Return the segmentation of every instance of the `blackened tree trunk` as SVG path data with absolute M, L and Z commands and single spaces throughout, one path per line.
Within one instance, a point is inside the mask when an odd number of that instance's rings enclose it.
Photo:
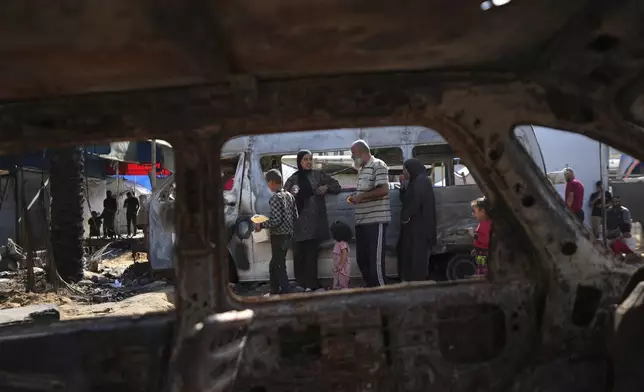
M 61 277 L 66 281 L 77 282 L 83 278 L 83 238 L 84 230 L 83 226 L 84 180 L 83 174 L 84 170 L 84 155 L 82 149 L 76 147 L 55 150 L 52 154 L 50 172 L 51 186 L 51 228 L 50 232 L 54 261 Z

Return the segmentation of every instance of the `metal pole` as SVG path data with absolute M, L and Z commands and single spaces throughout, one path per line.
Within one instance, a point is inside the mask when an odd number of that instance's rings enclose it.
M 157 160 L 156 153 L 156 140 L 153 139 L 151 142 L 151 160 L 152 166 L 151 185 L 152 190 L 153 192 L 156 188 L 156 176 L 157 178 L 156 167 Z
M 604 171 L 603 144 L 599 142 L 599 150 L 600 172 L 600 180 L 602 185 L 602 189 L 600 195 L 601 199 L 602 217 L 602 240 L 605 247 L 607 246 L 606 233 L 606 202 L 605 198 L 606 186 L 609 184 L 605 184 Z

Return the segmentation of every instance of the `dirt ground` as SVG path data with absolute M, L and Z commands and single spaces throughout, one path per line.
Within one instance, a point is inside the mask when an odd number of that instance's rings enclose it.
M 11 272 L 7 271 L 0 272 L 0 310 L 38 304 L 52 304 L 58 306 L 61 320 L 65 320 L 113 315 L 138 315 L 153 312 L 162 312 L 174 309 L 173 303 L 174 289 L 170 284 L 164 281 L 152 281 L 147 269 L 147 255 L 138 253 L 136 266 L 134 263 L 131 252 L 116 253 L 101 261 L 97 273 L 86 271 L 83 281 L 56 290 L 46 282 L 44 270 L 35 268 L 36 284 L 35 292 L 25 293 L 26 271 Z

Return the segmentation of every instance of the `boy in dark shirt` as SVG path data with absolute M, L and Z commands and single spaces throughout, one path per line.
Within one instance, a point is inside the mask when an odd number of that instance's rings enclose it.
M 100 231 L 102 223 L 102 219 L 96 211 L 92 211 L 91 214 L 92 218 L 88 219 L 89 228 L 90 232 L 90 238 L 93 237 L 100 237 Z
M 293 233 L 294 223 L 298 216 L 295 199 L 291 193 L 287 192 L 282 189 L 282 178 L 281 173 L 277 170 L 273 169 L 266 173 L 266 179 L 269 189 L 274 193 L 269 200 L 270 214 L 270 219 L 266 222 L 260 224 L 256 224 L 255 230 L 258 231 L 267 227 L 270 231 L 270 238 L 272 255 L 269 266 L 270 286 L 270 294 L 279 294 L 288 293 L 292 291 L 289 286 L 285 260 L 289 246 Z
M 592 209 L 591 218 L 591 225 L 593 234 L 597 240 L 599 239 L 603 224 L 604 214 L 602 206 L 602 192 L 604 192 L 604 197 L 606 206 L 610 206 L 612 203 L 612 196 L 610 192 L 603 190 L 603 186 L 601 181 L 596 182 L 596 191 L 590 195 L 589 205 Z

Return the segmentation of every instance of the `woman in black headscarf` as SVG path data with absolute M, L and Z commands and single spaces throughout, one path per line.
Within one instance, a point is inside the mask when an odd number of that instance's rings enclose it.
M 298 212 L 298 218 L 295 223 L 293 255 L 294 259 L 294 274 L 298 285 L 308 290 L 315 290 L 319 288 L 318 277 L 318 255 L 320 242 L 330 238 L 325 199 L 324 195 L 328 193 L 337 194 L 341 192 L 341 186 L 337 181 L 327 174 L 318 170 L 313 170 L 313 157 L 311 151 L 303 150 L 297 154 L 297 164 L 298 170 L 285 182 L 284 189 L 295 195 Z
M 424 165 L 418 159 L 409 159 L 404 162 L 403 169 L 403 174 L 408 183 L 407 188 L 401 185 L 400 196 L 403 204 L 401 214 L 401 231 L 400 235 L 401 255 L 399 262 L 400 276 L 403 281 L 421 281 L 427 279 L 428 271 L 428 264 L 432 246 L 436 243 L 436 222 L 435 201 L 433 188 Z

